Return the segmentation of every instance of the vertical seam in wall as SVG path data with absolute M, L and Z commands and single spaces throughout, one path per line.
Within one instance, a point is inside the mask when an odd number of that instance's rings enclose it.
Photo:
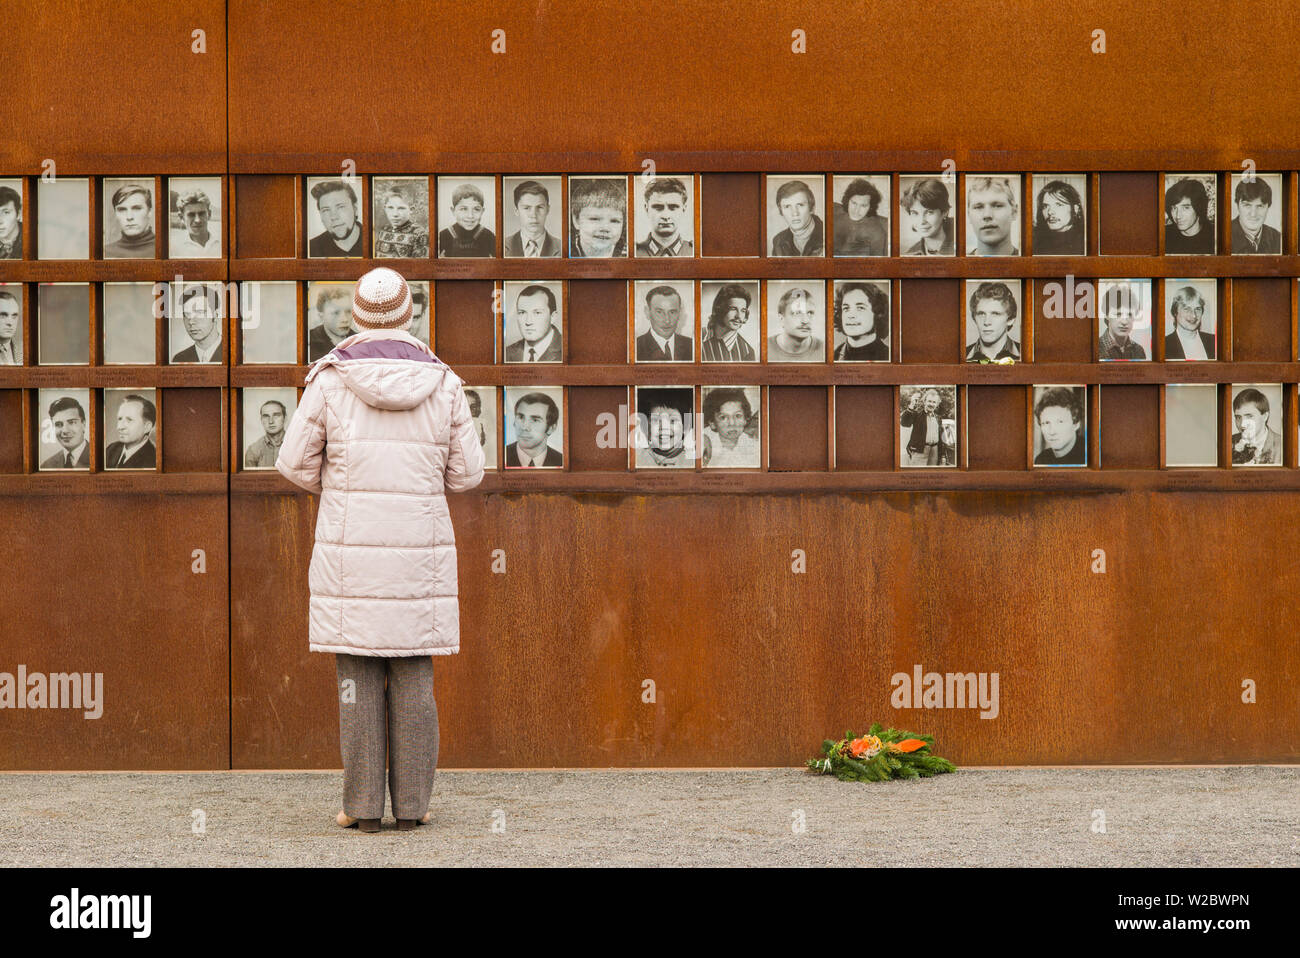
M 232 490 L 233 472 L 233 448 L 227 450 L 226 461 L 227 488 L 226 493 L 227 531 L 227 586 L 228 606 L 227 629 L 227 697 L 228 717 L 227 770 L 233 770 L 233 659 L 234 595 L 232 586 L 233 568 Z M 230 35 L 229 0 L 223 3 L 225 19 L 223 43 L 225 68 L 225 93 L 224 97 L 226 160 L 225 173 L 226 185 L 225 194 L 228 199 L 233 196 L 231 175 L 229 103 L 230 99 L 229 46 Z M 225 211 L 228 240 L 225 247 L 225 287 L 228 293 L 230 289 L 230 267 L 235 239 L 233 231 L 228 228 L 231 221 L 231 209 Z M 222 404 L 223 412 L 229 414 L 234 408 L 232 382 L 234 356 L 230 354 L 226 369 L 226 381 L 225 400 Z M 224 433 L 231 443 L 233 423 L 226 423 Z M 227 329 L 227 345 L 234 341 Z M 228 301 L 226 312 L 228 321 L 231 310 Z

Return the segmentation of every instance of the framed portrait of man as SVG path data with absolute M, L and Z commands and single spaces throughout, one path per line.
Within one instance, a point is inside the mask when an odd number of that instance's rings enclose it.
M 826 255 L 826 241 L 824 215 L 824 177 L 819 174 L 803 175 L 766 175 L 766 212 L 768 249 L 770 257 L 805 257 Z
M 951 174 L 912 174 L 899 176 L 899 248 L 902 256 L 956 256 L 955 221 L 956 178 Z
M 105 447 L 104 451 L 103 468 L 108 471 L 125 470 L 153 470 L 157 468 L 160 443 L 159 419 L 155 389 L 112 388 L 103 390 Z
M 929 467 L 956 468 L 958 416 L 955 385 L 901 385 L 899 389 L 900 466 L 904 468 Z
M 988 175 L 969 175 L 965 176 L 967 256 L 1018 256 L 1021 250 L 1021 179 L 1019 174 L 992 174 Z
M 241 389 L 242 433 L 242 468 L 247 471 L 270 470 L 274 468 L 285 434 L 286 428 L 296 409 L 297 401 L 297 389 L 293 387 L 259 387 Z
M 1022 361 L 1022 333 L 1021 318 L 1025 310 L 1022 305 L 1023 283 L 1020 279 L 966 280 L 964 285 L 966 313 L 965 324 L 965 361 L 969 363 L 1000 363 L 1008 360 L 1018 362 Z
M 170 177 L 168 181 L 169 203 L 168 257 L 172 259 L 220 258 L 222 254 L 222 181 L 220 177 Z
M 633 207 L 633 220 L 635 232 L 635 256 L 640 257 L 691 257 L 695 255 L 695 227 L 694 174 L 666 174 L 648 177 L 642 175 L 633 177 L 634 202 Z
M 165 305 L 169 292 L 167 283 L 131 282 L 105 282 L 102 287 L 103 318 L 102 325 L 104 364 L 109 365 L 124 364 L 153 365 L 156 361 L 155 338 L 159 314 L 165 313 Z
M 825 343 L 826 327 L 825 300 L 825 281 L 819 280 L 766 280 L 767 292 L 768 329 L 766 346 L 768 363 L 801 362 L 824 362 L 826 357 Z
M 24 348 L 24 331 L 23 316 L 24 294 L 23 283 L 0 283 L 0 366 L 23 366 Z
M 702 466 L 707 469 L 758 469 L 762 466 L 761 443 L 761 391 L 759 386 L 704 386 L 701 390 L 701 412 L 702 434 L 699 440 Z
M 90 422 L 87 414 L 91 407 L 90 389 L 51 388 L 37 390 L 38 447 L 37 458 L 39 471 L 56 470 L 73 470 L 88 471 L 90 466 Z
M 357 332 L 352 315 L 352 298 L 355 282 L 316 281 L 308 283 L 307 291 L 308 329 L 307 341 L 308 349 L 308 362 L 312 363 L 324 356 L 345 339 Z
M 361 257 L 363 253 L 364 226 L 361 212 L 364 193 L 364 179 L 353 175 L 343 176 L 314 176 L 306 178 L 305 206 L 308 238 L 307 248 L 308 258 Z
M 696 444 L 694 432 L 694 386 L 639 386 L 635 388 L 636 430 L 634 437 L 634 469 L 657 469 L 670 468 L 693 469 L 696 461 Z
M 225 316 L 221 283 L 182 283 L 172 285 L 173 300 L 169 323 L 169 355 L 171 364 L 200 363 L 224 363 L 223 336 Z
M 1230 174 L 1232 213 L 1229 253 L 1236 255 L 1282 255 L 1283 192 L 1283 178 L 1281 173 L 1243 173 Z
M 431 307 L 433 301 L 431 289 L 433 281 L 423 280 L 410 280 L 408 284 L 412 298 L 412 321 L 410 335 L 433 347 Z
M 23 209 L 23 187 L 21 178 L 0 178 L 0 260 L 23 259 L 22 231 Z
M 1045 385 L 1033 387 L 1033 462 L 1035 467 L 1054 467 L 1087 466 L 1088 462 L 1086 386 L 1081 385 Z
M 89 365 L 89 324 L 91 291 L 89 283 L 40 283 L 37 288 L 37 319 L 38 365 Z
M 1280 383 L 1235 384 L 1231 385 L 1233 426 L 1231 441 L 1231 463 L 1233 467 L 1282 466 L 1284 454 L 1282 439 L 1284 412 L 1282 387 Z
M 1165 253 L 1171 255 L 1197 254 L 1208 255 L 1217 253 L 1217 175 L 1213 173 L 1166 173 L 1164 177 L 1164 215 Z
M 689 363 L 695 359 L 695 318 L 694 283 L 690 281 L 663 281 L 652 280 L 633 282 L 634 310 L 633 344 L 635 361 L 639 363 L 660 362 Z
M 1165 312 L 1164 327 L 1166 361 L 1204 361 L 1217 359 L 1217 319 L 1218 297 L 1217 280 L 1212 278 L 1164 279 Z
M 564 311 L 563 285 L 560 280 L 548 281 L 504 281 L 502 291 L 502 335 L 504 346 L 504 362 L 509 363 L 562 363 L 564 359 L 563 343 Z
M 832 191 L 834 202 L 831 213 L 832 217 L 833 255 L 839 257 L 865 257 L 888 256 L 890 251 L 890 230 L 888 212 L 892 205 L 891 194 L 891 177 L 887 174 L 837 174 L 832 177 Z
M 505 453 L 504 464 L 506 469 L 539 468 L 563 468 L 565 448 L 564 437 L 564 404 L 563 387 L 534 386 L 508 387 L 504 388 L 504 427 Z
M 1031 229 L 1034 255 L 1086 255 L 1087 243 L 1087 176 L 1082 174 L 1034 174 L 1031 179 L 1034 208 Z
M 1218 384 L 1165 384 L 1165 467 L 1218 467 L 1219 426 Z
M 494 176 L 439 176 L 437 180 L 438 214 L 437 220 L 439 228 L 437 244 L 439 258 L 487 258 L 496 256 L 496 186 Z
M 374 226 L 373 246 L 375 258 L 428 258 L 430 250 L 429 184 L 427 177 L 377 177 L 372 177 L 372 222 Z
M 1099 340 L 1098 355 L 1099 361 L 1149 361 L 1152 357 L 1151 345 L 1152 333 L 1152 284 L 1150 279 L 1117 279 L 1097 281 L 1097 307 Z
M 613 258 L 628 256 L 627 176 L 570 176 L 568 180 L 570 256 L 574 258 Z
M 50 181 L 37 179 L 37 255 L 39 259 L 82 260 L 90 257 L 89 200 L 89 182 L 87 178 L 59 178 Z
M 886 280 L 835 280 L 834 285 L 833 324 L 834 362 L 889 362 L 891 358 L 890 347 L 891 316 L 890 297 L 890 282 Z
M 464 389 L 476 435 L 484 453 L 486 469 L 497 469 L 497 386 L 473 386 L 465 385 Z
M 157 257 L 157 240 L 154 227 L 155 220 L 154 203 L 154 182 L 152 178 L 135 178 L 125 179 L 105 178 L 102 185 L 104 205 L 102 213 L 103 231 L 103 255 L 104 259 L 121 258 L 153 259 Z
M 701 357 L 703 362 L 734 363 L 754 363 L 759 361 L 761 301 L 759 282 L 754 280 L 706 280 L 701 282 L 700 304 L 703 327 L 701 334 Z
M 561 178 L 557 176 L 507 176 L 502 178 L 502 200 L 504 231 L 503 255 L 507 258 L 558 258 L 564 255 L 563 191 Z
M 239 284 L 239 319 L 242 360 L 244 364 L 283 364 L 292 365 L 298 363 L 296 327 L 297 306 L 297 283 L 290 281 L 245 281 Z

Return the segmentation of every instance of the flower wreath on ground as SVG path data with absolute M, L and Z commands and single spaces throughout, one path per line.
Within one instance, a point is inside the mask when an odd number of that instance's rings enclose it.
M 820 774 L 834 774 L 840 781 L 883 781 L 896 778 L 913 779 L 956 771 L 956 766 L 948 760 L 931 753 L 933 737 L 890 728 L 885 730 L 876 722 L 865 736 L 857 737 L 849 730 L 840 741 L 825 740 L 822 747 L 823 757 L 806 760 L 808 771 Z

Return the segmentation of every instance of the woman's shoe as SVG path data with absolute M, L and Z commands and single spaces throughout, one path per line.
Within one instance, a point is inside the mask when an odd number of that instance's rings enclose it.
M 427 813 L 420 819 L 409 819 L 397 818 L 397 830 L 402 831 L 414 830 L 418 825 L 429 824 L 431 813 Z
M 380 819 L 376 818 L 372 819 L 358 819 L 357 822 L 359 831 L 366 833 L 378 833 L 380 830 Z

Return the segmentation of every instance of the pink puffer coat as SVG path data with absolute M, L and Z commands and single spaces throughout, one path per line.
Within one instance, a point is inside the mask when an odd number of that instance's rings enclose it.
M 301 401 L 286 430 L 276 465 L 281 475 L 320 497 L 309 577 L 310 594 L 309 637 L 311 651 L 379 656 L 452 655 L 459 650 L 457 571 L 454 535 L 444 490 L 462 491 L 480 484 L 485 462 L 460 378 L 417 339 L 399 330 L 366 330 L 346 339 L 310 369 Z

